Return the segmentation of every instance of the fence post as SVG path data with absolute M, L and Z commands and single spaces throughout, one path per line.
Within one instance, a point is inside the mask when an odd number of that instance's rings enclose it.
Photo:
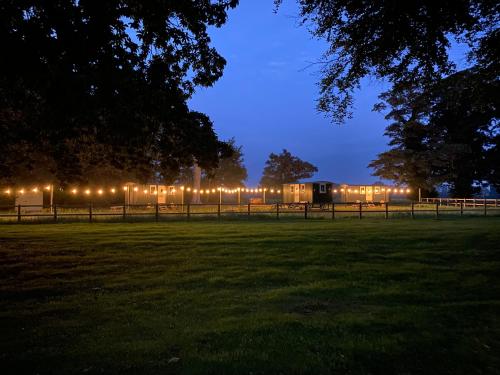
M 155 221 L 158 222 L 159 218 L 159 206 L 157 202 L 155 205 Z
M 276 218 L 279 219 L 279 203 L 276 203 Z
M 362 204 L 360 201 L 359 206 L 359 219 L 362 219 Z
M 439 216 L 439 201 L 437 201 L 436 204 L 436 218 L 440 217 Z
M 124 203 L 123 207 L 123 211 L 122 213 L 124 222 L 126 219 L 126 206 Z
M 53 214 L 54 222 L 57 222 L 57 205 L 55 204 L 53 204 Z
M 332 220 L 336 219 L 335 218 L 335 203 L 332 202 Z
M 187 210 L 186 215 L 187 213 L 187 218 L 189 221 L 190 217 L 190 205 L 188 202 L 187 206 Z
M 386 201 L 385 206 L 385 219 L 388 219 L 389 217 L 389 216 L 388 201 L 387 203 Z
M 484 216 L 487 216 L 487 201 L 485 197 L 484 200 Z
M 307 219 L 308 217 L 308 203 L 305 203 L 304 206 L 304 219 Z
M 411 205 L 411 218 L 414 219 L 415 217 L 414 207 L 414 203 L 412 200 Z
M 91 224 L 92 220 L 92 213 L 93 215 L 92 208 L 92 203 L 90 203 L 89 206 L 89 221 Z
M 460 202 L 460 215 L 463 216 L 463 212 L 464 204 L 463 202 Z
M 17 221 L 20 222 L 21 222 L 21 205 L 18 205 L 17 208 Z
M 221 205 L 219 202 L 218 207 L 217 216 L 219 220 L 221 216 Z

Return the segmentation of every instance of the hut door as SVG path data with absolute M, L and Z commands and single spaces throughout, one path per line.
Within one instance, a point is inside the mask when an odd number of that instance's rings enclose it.
M 294 203 L 296 203 L 300 202 L 300 186 L 299 184 L 295 184 L 294 193 Z
M 371 186 L 367 186 L 366 189 L 366 201 L 368 202 L 372 202 L 373 200 L 373 187 Z

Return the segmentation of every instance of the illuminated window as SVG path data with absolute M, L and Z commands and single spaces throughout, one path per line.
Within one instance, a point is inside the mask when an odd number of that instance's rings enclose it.
M 301 191 L 304 192 L 305 192 L 305 184 L 301 184 L 300 187 Z
M 294 191 L 294 187 L 292 184 L 290 187 L 290 192 L 293 193 Z
M 379 194 L 380 192 L 380 187 L 376 187 L 374 188 L 375 194 Z
M 361 186 L 360 189 L 360 194 L 365 194 L 366 193 L 365 188 L 365 186 Z
M 155 193 L 156 195 L 156 185 L 150 185 L 150 194 L 154 195 Z
M 171 195 L 175 193 L 175 187 L 173 186 L 169 186 L 169 194 Z
M 326 191 L 326 185 L 324 184 L 320 184 L 320 193 L 325 193 Z

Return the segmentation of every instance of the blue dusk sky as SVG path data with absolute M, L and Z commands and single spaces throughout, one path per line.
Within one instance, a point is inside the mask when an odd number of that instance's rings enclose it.
M 242 0 L 237 8 L 230 11 L 228 23 L 219 29 L 211 29 L 212 44 L 227 61 L 223 77 L 211 88 L 199 88 L 189 103 L 191 108 L 209 115 L 220 138 L 224 140 L 234 137 L 237 144 L 243 146 L 245 164 L 249 172 L 248 185 L 257 185 L 270 152 L 278 153 L 285 148 L 295 155 L 316 165 L 319 170 L 313 178 L 355 184 L 370 183 L 378 180 L 367 166 L 381 152 L 387 149 L 388 138 L 383 135 L 387 122 L 382 114 L 371 111 L 378 98 L 379 93 L 385 89 L 384 83 L 371 79 L 365 79 L 360 90 L 355 94 L 354 117 L 341 125 L 334 125 L 322 113 L 318 113 L 315 106 L 318 95 L 317 83 L 320 77 L 315 66 L 306 68 L 319 59 L 326 48 L 326 42 L 314 39 L 305 26 L 298 25 L 296 0 L 286 0 L 277 13 L 273 13 L 274 7 L 272 0 Z

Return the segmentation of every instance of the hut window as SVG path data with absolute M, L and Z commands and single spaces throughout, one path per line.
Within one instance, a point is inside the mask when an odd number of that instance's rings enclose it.
M 375 194 L 379 194 L 380 192 L 380 188 L 379 187 L 375 187 L 374 192 L 375 190 Z
M 365 188 L 366 187 L 362 186 L 360 188 L 360 194 L 365 194 Z
M 150 189 L 148 190 L 150 190 L 150 194 L 153 194 L 151 195 L 155 194 L 156 190 L 156 185 L 150 185 Z
M 294 191 L 294 187 L 292 184 L 290 187 L 290 192 L 293 193 Z
M 326 185 L 324 184 L 320 184 L 320 191 L 321 193 L 325 193 L 326 191 Z
M 305 184 L 301 184 L 300 187 L 302 192 L 305 192 Z

